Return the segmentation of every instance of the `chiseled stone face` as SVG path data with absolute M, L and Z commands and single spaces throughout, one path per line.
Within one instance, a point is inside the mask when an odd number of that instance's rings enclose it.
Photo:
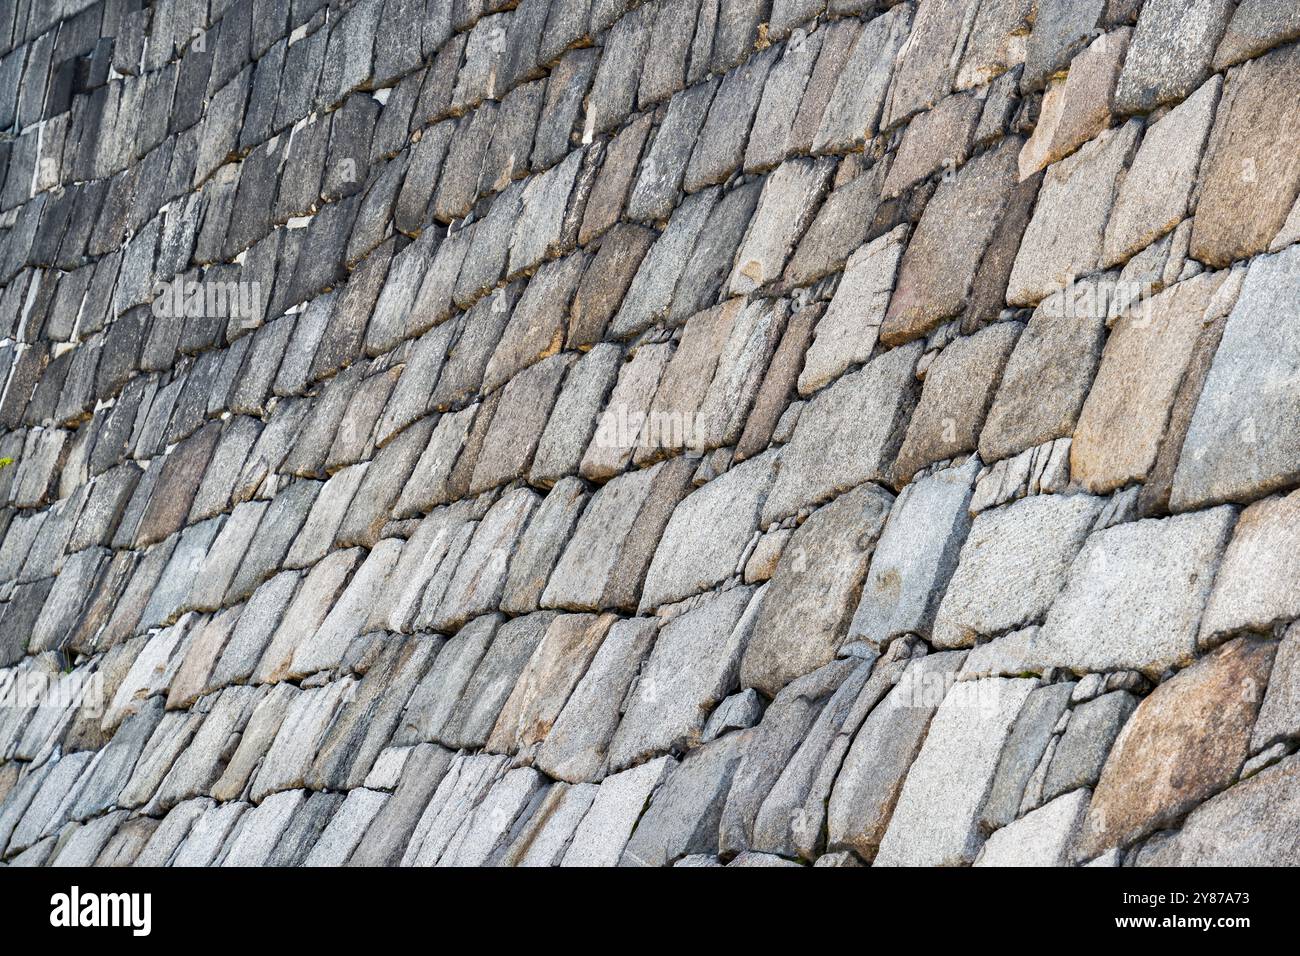
M 1192 514 L 1120 524 L 1091 534 L 1071 566 L 1066 586 L 1053 605 L 1040 635 L 1039 659 L 1047 666 L 1065 666 L 1077 672 L 1129 668 L 1157 677 L 1169 668 L 1190 663 L 1195 656 L 1197 627 L 1236 517 L 1236 510 L 1227 506 Z
M 1007 362 L 997 393 L 982 428 L 978 448 L 981 457 L 987 464 L 1010 457 L 1042 443 L 1071 436 L 1101 360 L 1106 334 L 1106 300 L 1096 283 L 1081 283 L 1039 303 Z
M 645 612 L 707 590 L 738 573 L 740 558 L 758 529 L 759 509 L 770 488 L 780 457 L 778 450 L 745 462 L 692 492 L 675 509 L 649 567 L 640 607 Z
M 1293 756 L 1206 801 L 1189 815 L 1180 831 L 1164 841 L 1154 841 L 1139 854 L 1136 866 L 1210 866 L 1263 865 L 1294 866 L 1299 858 L 1300 833 L 1297 829 L 1297 796 L 1300 792 L 1300 759 Z
M 1188 428 L 1174 477 L 1170 503 L 1171 510 L 1180 511 L 1226 501 L 1247 501 L 1288 485 L 1300 474 L 1300 441 L 1297 430 L 1296 380 L 1289 370 L 1294 368 L 1300 344 L 1295 334 L 1294 317 L 1300 314 L 1300 245 L 1277 254 L 1253 259 L 1244 284 L 1228 320 Z
M 1121 316 L 1112 327 L 1093 386 L 1081 412 L 1071 446 L 1071 476 L 1091 492 L 1103 494 L 1145 479 L 1154 465 L 1171 416 L 1172 407 L 1198 343 L 1205 314 L 1223 278 L 1219 272 L 1181 282 Z M 1132 385 L 1141 376 L 1141 389 Z
M 1234 5 L 1226 0 L 1193 0 L 1189 3 L 1172 0 L 1151 0 L 1143 6 L 1115 96 L 1117 108 L 1125 113 L 1145 112 L 1163 104 L 1180 100 L 1191 94 L 1209 74 L 1211 60 L 1223 34 Z
M 945 695 L 931 723 L 922 749 L 908 773 L 875 859 L 875 865 L 957 865 L 973 862 L 983 841 L 978 824 L 983 802 L 997 767 L 999 755 L 1019 713 L 1036 682 L 1031 679 L 988 678 L 983 680 L 959 682 Z
M 946 469 L 906 486 L 896 499 L 873 555 L 849 632 L 849 641 L 864 640 L 878 647 L 907 632 L 929 636 L 938 604 L 956 567 L 960 550 L 970 529 L 971 520 L 968 509 L 979 460 L 971 458 L 962 466 Z
M 1233 68 L 1228 74 L 1204 160 L 1191 249 L 1196 258 L 1218 268 L 1265 251 L 1284 223 L 1300 190 L 1300 165 L 1294 159 L 1300 139 L 1292 108 L 1300 91 L 1300 49 L 1293 44 Z M 1248 217 L 1239 216 L 1242 209 L 1252 210 Z
M 1036 305 L 1049 295 L 1067 287 L 1072 278 L 1083 277 L 1097 271 L 1103 250 L 1105 232 L 1117 191 L 1140 139 L 1140 121 L 1132 120 L 1123 126 L 1105 131 L 1075 153 L 1048 168 L 1031 221 L 1026 231 L 1009 280 L 1007 302 L 1022 307 Z
M 1133 163 L 1120 188 L 1106 233 L 1102 264 L 1108 267 L 1120 263 L 1175 227 L 1188 214 L 1205 144 L 1214 120 L 1224 82 L 1217 76 L 1208 80 L 1193 94 L 1147 128 Z
M 877 486 L 867 484 L 841 496 L 814 512 L 793 534 L 784 549 L 775 573 L 765 589 L 762 607 L 741 666 L 741 683 L 772 696 L 792 679 L 831 661 L 846 635 L 872 549 L 886 521 L 894 497 Z
M 944 179 L 928 204 L 904 253 L 893 295 L 880 334 L 885 344 L 896 345 L 929 333 L 945 320 L 960 314 L 968 299 L 978 266 L 1008 205 L 1016 180 L 1017 139 L 1009 138 Z
M 827 814 L 829 848 L 851 849 L 867 860 L 873 859 L 888 827 L 907 774 L 923 742 L 932 717 L 942 701 L 966 654 L 955 651 L 929 655 L 909 664 L 894 687 L 867 715 L 846 755 L 829 800 Z
M 999 322 L 970 336 L 957 339 L 942 350 L 927 369 L 921 397 L 910 423 L 895 466 L 895 477 L 900 482 L 909 480 L 921 469 L 935 462 L 953 458 L 976 449 L 980 432 L 1006 363 L 1024 327 L 1017 322 Z
M 782 456 L 781 468 L 763 511 L 764 525 L 783 518 L 866 481 L 886 482 L 920 388 L 913 371 L 922 351 L 918 343 L 885 352 L 860 370 L 844 376 L 814 398 L 801 412 L 793 437 Z
M 1219 649 L 1161 685 L 1137 708 L 1117 739 L 1104 768 L 1085 821 L 1078 850 L 1087 859 L 1115 846 L 1124 846 L 1177 819 L 1191 807 L 1232 784 L 1246 756 L 1251 731 L 1277 646 L 1272 642 L 1245 636 Z
M 641 672 L 609 749 L 609 769 L 621 770 L 652 754 L 697 744 L 703 732 L 705 714 L 735 689 L 741 658 L 753 632 L 761 591 L 744 587 L 727 590 L 666 624 L 657 635 L 652 652 Z
M 970 647 L 981 638 L 1015 629 L 1042 619 L 1057 599 L 1072 565 L 1102 508 L 1102 501 L 1089 495 L 1039 495 L 981 513 L 974 518 L 935 619 L 933 640 L 939 647 Z

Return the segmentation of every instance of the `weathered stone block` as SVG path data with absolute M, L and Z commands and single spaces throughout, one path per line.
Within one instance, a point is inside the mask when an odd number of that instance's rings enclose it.
M 1300 550 L 1295 539 L 1300 527 L 1300 492 L 1283 497 L 1273 497 L 1254 503 L 1242 512 L 1220 565 L 1201 623 L 1199 643 L 1204 647 L 1215 643 L 1224 636 L 1243 629 L 1267 633 L 1275 624 L 1300 616 L 1300 607 L 1296 607 L 1297 583 L 1300 579 Z
M 815 397 L 801 413 L 793 437 L 782 456 L 782 467 L 763 510 L 764 526 L 866 481 L 886 482 L 920 389 L 914 373 L 923 348 L 918 342 L 879 355 L 858 372 L 846 375 Z
M 1297 245 L 1277 255 L 1257 258 L 1250 266 L 1242 291 L 1229 318 L 1191 420 L 1174 476 L 1169 507 L 1177 511 L 1225 501 L 1241 501 L 1259 497 L 1292 484 L 1300 473 L 1300 432 L 1296 424 L 1297 407 L 1293 381 L 1286 369 L 1293 368 L 1300 342 L 1292 333 L 1300 303 L 1300 249 Z M 1260 382 L 1271 383 L 1265 388 L 1257 387 Z
M 1019 322 L 999 322 L 971 336 L 960 338 L 945 347 L 927 368 L 921 398 L 913 415 L 895 465 L 895 479 L 900 482 L 909 481 L 918 470 L 934 462 L 953 458 L 976 449 L 987 411 L 992 402 L 1005 365 L 1024 327 Z
M 1264 686 L 1276 645 L 1253 638 L 1243 638 L 1226 645 L 1161 685 L 1142 702 L 1119 735 L 1098 783 L 1084 826 L 1078 852 L 1088 859 L 1112 847 L 1123 847 L 1182 816 L 1193 806 L 1232 784 L 1246 756 L 1251 729 L 1259 707 L 1258 693 L 1242 693 L 1243 686 Z
M 772 696 L 793 679 L 833 660 L 845 637 L 852 612 L 857 603 L 871 554 L 893 503 L 892 495 L 877 486 L 868 484 L 842 495 L 814 513 L 792 534 L 770 583 L 741 667 L 741 683 Z
M 609 769 L 620 770 L 658 753 L 694 746 L 700 741 L 708 711 L 736 688 L 741 659 L 753 630 L 762 596 L 752 588 L 742 587 L 722 592 L 664 625 L 627 704 L 626 712 L 609 745 Z
M 1081 284 L 1050 297 L 1038 306 L 1007 361 L 1000 385 L 981 432 L 978 447 L 981 458 L 988 464 L 1005 459 L 1046 442 L 1071 436 L 1100 362 L 1106 334 L 1107 308 L 1096 284 Z
M 1124 113 L 1148 112 L 1160 105 L 1186 98 L 1210 75 L 1212 59 L 1235 6 L 1227 0 L 1194 0 L 1190 3 L 1170 0 L 1145 0 L 1115 96 L 1117 108 Z
M 1300 94 L 1300 46 L 1293 44 L 1229 70 L 1203 164 L 1190 252 L 1197 259 L 1217 269 L 1265 251 L 1284 224 L 1300 190 L 1300 162 L 1295 161 L 1300 134 L 1293 107 Z M 1246 209 L 1252 210 L 1248 218 L 1239 214 Z
M 761 508 L 773 481 L 781 452 L 773 451 L 739 465 L 694 491 L 678 504 L 661 538 L 648 570 L 639 611 L 647 613 L 658 607 L 713 588 L 737 573 L 742 556 L 757 530 Z
M 617 477 L 599 489 L 585 511 L 541 598 L 541 606 L 577 610 L 636 610 L 644 577 L 674 508 L 685 495 L 695 466 L 684 458 L 680 457 Z
M 1135 307 L 1116 322 L 1107 341 L 1095 382 L 1080 415 L 1071 446 L 1071 476 L 1090 491 L 1102 494 L 1145 479 L 1155 465 L 1179 389 L 1195 353 L 1208 309 L 1224 277 L 1220 273 L 1200 276 L 1178 284 Z
M 808 395 L 836 378 L 853 365 L 865 363 L 871 358 L 894 286 L 895 276 L 906 245 L 908 229 L 900 226 L 857 250 L 848 260 L 834 297 L 816 326 L 813 342 L 809 345 L 798 381 L 800 395 Z
M 1003 748 L 1018 715 L 1035 686 L 1035 680 L 994 678 L 956 683 L 943 698 L 922 747 L 908 774 L 875 859 L 875 865 L 956 865 L 973 862 L 984 841 L 978 822 Z
M 1119 524 L 1091 535 L 1070 569 L 1070 578 L 1049 614 L 1040 636 L 1040 657 L 1044 665 L 1065 666 L 1077 672 L 1134 669 L 1155 677 L 1172 667 L 1190 663 L 1195 654 L 1197 630 L 1219 561 L 1236 517 L 1235 508 L 1222 507 L 1193 514 Z
M 972 646 L 978 639 L 1042 620 L 1063 586 L 1072 564 L 1102 507 L 1102 500 L 1086 495 L 1028 497 L 1005 507 L 981 512 L 976 516 L 961 552 L 959 563 L 936 614 L 933 642 L 940 647 Z
M 946 469 L 906 486 L 896 498 L 871 560 L 862 595 L 848 632 L 848 641 L 864 640 L 878 648 L 906 632 L 929 636 L 940 600 L 958 563 L 959 551 L 970 529 L 971 520 L 968 508 L 979 463 L 974 457 L 961 466 Z
M 1051 294 L 1068 286 L 1071 280 L 1097 271 L 1103 250 L 1104 235 L 1114 200 L 1138 142 L 1141 123 L 1134 119 L 1121 128 L 1106 131 L 1077 152 L 1048 168 L 1031 222 L 1027 228 L 1009 280 L 1007 302 L 1016 306 L 1034 306 Z
M 1101 266 L 1108 267 L 1123 262 L 1177 226 L 1192 210 L 1192 199 L 1203 151 L 1212 126 L 1223 83 L 1219 77 L 1213 77 L 1191 96 L 1147 128 L 1132 164 L 1121 185 L 1107 226 Z

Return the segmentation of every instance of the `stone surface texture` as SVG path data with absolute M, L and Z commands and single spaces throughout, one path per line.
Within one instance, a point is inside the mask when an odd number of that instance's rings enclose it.
M 0 865 L 720 866 L 1296 864 L 1300 709 L 1300 15 L 1288 0 L 0 0 Z

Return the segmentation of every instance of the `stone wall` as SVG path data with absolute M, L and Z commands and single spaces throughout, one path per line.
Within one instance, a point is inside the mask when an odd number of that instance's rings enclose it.
M 2 0 L 0 11 L 0 460 L 0 766 L 0 855 L 7 864 L 1113 865 L 1300 862 L 1300 6 L 1268 0 L 959 0 Z

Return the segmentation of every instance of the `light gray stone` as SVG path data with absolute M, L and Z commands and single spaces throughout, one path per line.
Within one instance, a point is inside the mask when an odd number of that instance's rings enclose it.
M 753 824 L 752 846 L 758 850 L 812 860 L 825 848 L 823 837 L 825 810 L 832 782 L 824 771 L 829 760 L 838 763 L 844 752 L 838 747 L 849 723 L 854 723 L 875 688 L 868 689 L 877 657 L 851 658 L 828 666 L 847 665 L 848 675 L 827 701 L 764 798 Z
M 552 777 L 573 782 L 598 780 L 603 774 L 608 747 L 618 727 L 628 692 L 648 655 L 658 630 L 658 622 L 652 618 L 633 618 L 617 621 L 609 630 L 578 684 L 573 690 L 537 754 L 534 763 Z
M 899 226 L 856 251 L 848 260 L 834 297 L 816 326 L 813 342 L 809 345 L 798 381 L 799 394 L 808 395 L 837 378 L 852 366 L 866 363 L 871 358 L 890 298 L 899 262 L 905 249 L 908 231 L 906 226 Z
M 906 46 L 899 54 L 890 88 L 883 128 L 892 128 L 907 120 L 914 113 L 931 107 L 952 90 L 961 54 L 974 22 L 980 4 L 969 0 L 925 0 L 918 8 Z
M 210 806 L 196 821 L 185 838 L 169 861 L 168 865 L 178 867 L 203 867 L 217 863 L 227 840 L 244 814 L 252 806 L 241 801 Z
M 741 658 L 753 630 L 763 592 L 743 587 L 722 592 L 663 626 L 634 689 L 621 722 L 609 746 L 609 768 L 620 770 L 656 754 L 699 743 L 709 711 L 735 689 Z
M 894 638 L 909 633 L 929 636 L 940 600 L 957 565 L 960 549 L 970 529 L 969 507 L 974 480 L 979 471 L 979 459 L 971 458 L 963 465 L 942 470 L 906 486 L 895 501 L 872 558 L 859 603 L 850 626 L 848 641 L 865 641 L 880 648 Z
M 648 415 L 661 379 L 673 356 L 673 347 L 667 343 L 653 343 L 637 348 L 620 368 L 617 381 L 600 416 L 579 468 L 581 476 L 592 481 L 608 480 L 628 468 L 640 443 L 643 430 L 649 422 Z
M 1138 705 L 1138 700 L 1126 691 L 1115 691 L 1082 703 L 1072 709 L 1067 726 L 1054 751 L 1043 785 L 1041 799 L 1047 802 L 1068 791 L 1095 785 L 1100 775 L 1111 746 L 1123 725 Z
M 231 837 L 220 865 L 227 867 L 264 866 L 290 822 L 307 798 L 307 792 L 303 790 L 289 790 L 271 795 L 263 803 L 244 814 Z
M 498 862 L 503 866 L 538 867 L 559 865 L 578 827 L 600 788 L 593 784 L 568 784 L 558 781 L 547 789 L 541 803 L 533 813 Z
M 439 866 L 465 867 L 489 865 L 507 849 L 514 827 L 526 820 L 538 800 L 543 798 L 547 783 L 541 774 L 529 768 L 514 768 L 495 783 L 464 823 L 438 861 Z
M 354 678 L 346 677 L 321 687 L 305 691 L 292 701 L 260 767 L 251 782 L 251 796 L 258 803 L 275 791 L 303 788 L 308 770 L 317 750 L 345 697 L 356 683 Z
M 991 464 L 1048 441 L 1071 437 L 1099 365 L 1106 336 L 1106 302 L 1098 283 L 1083 283 L 1047 298 L 1039 305 L 1016 344 L 1004 370 L 1001 382 L 981 432 L 978 448 L 982 461 Z
M 259 688 L 233 686 L 220 691 L 201 725 L 186 749 L 179 755 L 162 781 L 151 805 L 165 809 L 197 796 L 209 795 L 208 790 L 222 775 L 230 739 L 240 734 L 263 694 Z
M 428 591 L 420 617 L 421 625 L 442 633 L 451 633 L 470 619 L 497 609 L 505 586 L 510 557 L 540 500 L 537 494 L 526 488 L 518 488 L 503 495 L 489 510 L 478 524 L 468 547 L 462 555 L 447 588 L 436 605 L 431 605 Z
M 1170 0 L 1145 0 L 1115 96 L 1117 108 L 1126 113 L 1148 112 L 1161 105 L 1185 99 L 1209 76 L 1213 57 L 1235 5 L 1225 0 L 1193 0 L 1189 3 Z
M 829 388 L 817 395 L 801 413 L 791 442 L 783 452 L 780 472 L 764 507 L 762 521 L 764 526 L 866 481 L 886 482 L 891 474 L 894 459 L 920 390 L 914 372 L 923 350 L 919 342 L 885 352 L 857 372 L 843 376 Z
M 1238 62 L 1265 52 L 1274 46 L 1300 36 L 1300 10 L 1263 0 L 1243 0 L 1237 6 L 1228 24 L 1214 57 L 1213 70 L 1220 71 Z
M 1004 367 L 1024 327 L 1018 321 L 997 322 L 973 335 L 957 338 L 936 355 L 927 367 L 922 394 L 898 453 L 894 474 L 898 482 L 909 481 L 919 470 L 936 462 L 949 460 L 976 449 L 986 414 L 993 401 Z
M 284 612 L 280 624 L 274 633 L 254 672 L 254 681 L 260 683 L 281 681 L 287 677 L 298 648 L 318 630 L 362 559 L 361 548 L 333 552 L 313 567 L 300 584 L 293 601 Z
M 1020 711 L 1036 683 L 1033 679 L 991 679 L 959 682 L 948 692 L 934 717 L 921 752 L 909 771 L 875 860 L 875 865 L 956 865 L 973 862 L 984 840 L 978 824 L 994 778 L 1001 751 Z
M 900 55 L 913 24 L 911 5 L 897 5 L 887 13 L 867 22 L 842 68 L 834 91 L 821 118 L 821 124 L 813 143 L 814 152 L 844 152 L 876 135 L 897 59 L 901 66 L 909 61 L 907 53 Z
M 1296 716 L 1300 714 L 1300 627 L 1294 624 L 1289 627 L 1278 648 L 1273 668 L 1252 736 L 1251 750 L 1258 751 L 1277 738 L 1294 736 L 1300 723 Z
M 755 821 L 766 798 L 789 761 L 795 754 L 822 710 L 858 665 L 854 662 L 840 659 L 792 681 L 777 694 L 748 741 L 720 822 L 720 851 L 726 854 L 748 851 L 753 845 Z
M 562 615 L 551 620 L 541 640 L 521 672 L 487 740 L 486 747 L 490 750 L 528 758 L 543 744 L 574 689 L 585 673 L 617 618 L 613 614 L 595 615 L 588 614 Z
M 1140 137 L 1141 122 L 1134 119 L 1121 128 L 1106 131 L 1072 155 L 1048 168 L 1032 218 L 1026 230 L 1009 279 L 1006 302 L 1017 307 L 1033 306 L 1068 285 L 1072 277 L 1084 277 L 1098 270 L 1103 251 L 1104 235 L 1114 201 Z
M 277 735 L 291 704 L 302 692 L 295 685 L 284 683 L 275 686 L 260 700 L 245 724 L 236 748 L 229 758 L 219 778 L 210 788 L 213 799 L 228 801 L 240 797 Z
M 1072 564 L 1102 507 L 1101 499 L 1085 495 L 1035 496 L 976 516 L 962 550 L 960 560 L 939 607 L 934 626 L 934 643 L 941 647 L 974 646 L 976 639 L 1041 621 L 1065 583 Z
M 394 736 L 393 743 L 402 744 L 440 740 L 444 728 L 490 644 L 501 622 L 501 615 L 485 615 L 467 624 L 443 645 L 432 665 L 411 695 L 402 718 L 399 730 Z
M 703 734 L 703 742 L 707 743 L 733 730 L 742 730 L 755 726 L 761 719 L 763 712 L 762 698 L 755 690 L 749 688 L 739 693 L 732 695 L 722 702 L 710 715 Z
M 612 866 L 617 864 L 637 823 L 655 792 L 678 762 L 671 757 L 663 756 L 605 779 L 601 784 L 587 813 L 575 831 L 572 841 L 561 862 L 561 866 Z
M 966 654 L 958 651 L 928 655 L 907 663 L 895 686 L 866 715 L 848 749 L 829 796 L 826 815 L 829 850 L 851 849 L 868 861 L 873 860 L 888 827 L 908 771 L 920 749 L 933 716 L 955 678 Z
M 930 333 L 946 320 L 962 313 L 974 291 L 980 264 L 998 232 L 1000 222 L 1013 207 L 1012 201 L 1016 188 L 1016 159 L 1019 137 L 1009 137 L 942 180 L 926 207 L 901 262 L 895 290 L 879 334 L 882 342 L 894 346 Z
M 1188 214 L 1203 151 L 1212 125 L 1222 86 L 1221 78 L 1213 77 L 1191 96 L 1149 127 L 1119 190 L 1106 232 L 1101 265 L 1107 268 L 1124 261 L 1174 228 Z
M 1036 772 L 1042 763 L 1049 762 L 1056 742 L 1052 736 L 1071 700 L 1071 694 L 1078 685 L 1068 682 L 1047 685 L 1037 688 L 1030 694 L 1006 742 L 980 822 L 987 833 L 1011 824 L 1016 818 Z M 980 673 L 975 659 L 979 653 L 978 649 L 967 656 L 961 676 L 991 676 Z
M 785 162 L 770 174 L 765 181 L 757 209 L 742 242 L 728 284 L 730 295 L 746 295 L 779 278 L 796 243 L 811 222 L 817 206 L 828 190 L 834 163 L 829 158 L 816 159 L 796 159 Z
M 399 539 L 385 539 L 368 554 L 332 608 L 311 636 L 297 646 L 287 672 L 288 678 L 301 677 L 334 668 L 341 664 L 351 642 L 362 633 L 375 594 L 381 593 L 385 582 L 395 565 L 403 544 Z
M 528 477 L 535 484 L 548 486 L 567 476 L 576 475 L 597 426 L 600 413 L 622 367 L 623 352 L 616 344 L 600 343 L 575 363 L 566 378 L 548 421 L 539 439 Z
M 437 734 L 439 742 L 456 749 L 475 749 L 484 747 L 507 701 L 533 654 L 556 617 L 555 612 L 539 612 L 502 623 L 452 705 L 447 718 Z
M 1071 567 L 1069 580 L 1049 614 L 1040 636 L 1039 656 L 1045 665 L 1067 667 L 1077 672 L 1133 668 L 1155 679 L 1168 668 L 1190 663 L 1196 652 L 1196 633 L 1219 561 L 1236 517 L 1235 508 L 1222 507 L 1197 513 L 1118 525 L 1091 535 Z
M 1214 585 L 1201 622 L 1199 644 L 1207 647 L 1240 629 L 1267 632 L 1277 623 L 1293 619 L 1300 615 L 1296 601 L 1300 578 L 1300 492 L 1283 497 L 1277 496 L 1254 503 L 1242 512 L 1215 578 Z
M 1092 792 L 1085 788 L 1065 794 L 992 834 L 985 844 L 974 864 L 981 867 L 998 866 L 1058 867 L 1072 865 L 1072 850 Z
M 688 196 L 677 206 L 663 231 L 644 255 L 609 326 L 609 334 L 619 338 L 627 338 L 637 335 L 666 317 L 672 309 L 674 291 L 691 261 L 691 255 L 718 199 L 720 190 L 715 186 Z
M 506 581 L 500 604 L 502 611 L 509 614 L 522 614 L 537 610 L 539 601 L 552 571 L 590 496 L 581 480 L 571 477 L 560 480 L 542 500 L 533 514 L 510 560 Z
M 774 479 L 781 452 L 773 451 L 743 463 L 691 493 L 678 504 L 665 530 L 648 570 L 640 607 L 641 613 L 713 588 L 735 574 L 744 551 L 758 527 L 759 512 Z
M 433 866 L 438 862 L 464 824 L 492 787 L 506 772 L 508 758 L 486 754 L 457 754 L 424 810 L 402 858 L 401 866 Z
M 644 574 L 675 506 L 686 494 L 694 464 L 680 457 L 614 478 L 598 490 L 587 507 L 541 598 L 541 606 L 578 610 L 636 610 Z
M 1242 290 L 1228 320 L 1183 443 L 1170 498 L 1171 510 L 1180 511 L 1225 501 L 1245 501 L 1293 484 L 1300 472 L 1300 431 L 1296 428 L 1297 405 L 1290 373 L 1300 351 L 1300 339 L 1290 333 L 1300 306 L 1300 246 L 1294 246 L 1276 255 L 1258 257 L 1251 263 Z M 1276 383 L 1264 388 L 1257 387 L 1260 382 Z
M 622 866 L 666 866 L 690 854 L 716 854 L 718 847 L 718 825 L 737 764 L 742 756 L 744 734 L 734 734 L 693 750 L 666 775 L 623 850 L 620 860 Z
M 696 446 L 705 449 L 734 445 L 742 436 L 750 409 L 764 382 L 764 377 L 785 328 L 790 304 L 787 300 L 761 299 L 747 303 L 737 311 L 719 355 L 712 379 L 701 400 L 694 426 Z
M 390 799 L 390 795 L 361 787 L 350 791 L 303 862 L 303 866 L 341 866 L 348 858 L 364 835 L 371 822 L 385 803 Z

